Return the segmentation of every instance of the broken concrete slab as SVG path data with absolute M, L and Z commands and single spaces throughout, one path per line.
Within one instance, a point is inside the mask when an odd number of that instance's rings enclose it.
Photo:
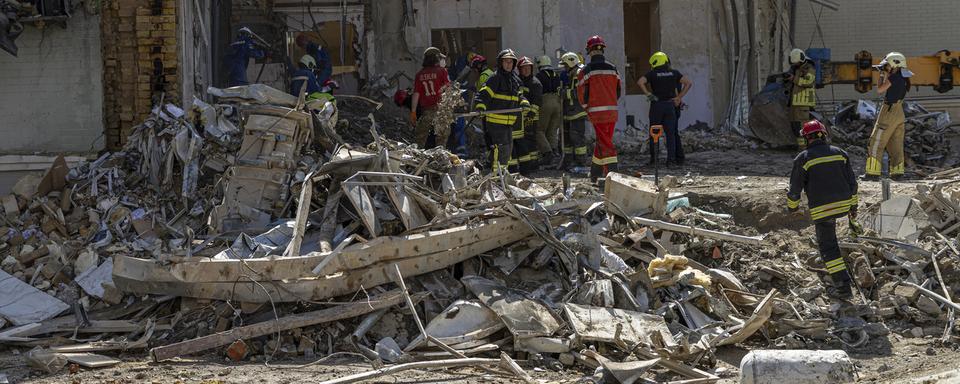
M 605 178 L 604 193 L 605 202 L 619 208 L 611 211 L 619 213 L 620 210 L 629 217 L 646 215 L 651 214 L 655 217 L 663 217 L 666 211 L 668 193 L 659 190 L 653 182 L 610 171 Z
M 122 361 L 108 356 L 98 354 L 83 352 L 85 353 L 61 353 L 68 361 L 79 365 L 86 368 L 100 368 L 109 367 L 120 363 Z
M 672 346 L 676 344 L 662 316 L 611 308 L 592 307 L 568 303 L 563 305 L 564 312 L 575 334 L 575 342 L 594 341 L 613 343 L 617 343 L 617 337 L 630 345 L 634 345 L 640 342 L 660 347 Z
M 857 380 L 856 368 L 847 353 L 841 350 L 755 350 L 749 352 L 740 362 L 740 384 L 756 384 L 767 383 L 788 384 L 815 383 L 830 384 L 851 383 Z
M 113 262 L 112 258 L 108 258 L 96 268 L 89 268 L 73 280 L 86 292 L 91 295 L 99 298 L 103 298 L 105 294 L 105 288 L 102 284 L 113 285 L 112 273 L 113 267 Z
M 527 293 L 516 289 L 509 288 L 497 282 L 475 275 L 462 277 L 461 281 L 484 305 L 495 312 L 514 336 L 520 338 L 525 337 L 552 336 L 560 327 L 560 323 L 550 309 L 541 302 L 529 298 Z
M 15 325 L 19 326 L 42 321 L 53 317 L 68 309 L 69 305 L 49 295 L 5 272 L 0 271 L 0 292 L 4 292 L 0 297 L 0 315 Z

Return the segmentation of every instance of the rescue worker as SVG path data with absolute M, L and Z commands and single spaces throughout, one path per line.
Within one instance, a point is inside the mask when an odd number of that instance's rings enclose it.
M 541 159 L 540 164 L 552 164 L 554 160 L 554 155 L 558 148 L 558 133 L 562 125 L 562 108 L 559 94 L 561 85 L 560 76 L 553 67 L 549 56 L 544 55 L 537 60 L 538 72 L 536 76 L 543 88 L 542 104 L 536 131 L 536 143 Z
M 651 125 L 662 125 L 664 132 L 667 150 L 667 166 L 674 165 L 682 165 L 685 158 L 679 133 L 678 122 L 678 113 L 684 97 L 692 87 L 692 81 L 677 70 L 671 69 L 668 56 L 663 52 L 656 52 L 650 58 L 649 63 L 653 69 L 636 81 L 643 93 L 647 95 L 650 100 L 649 119 Z M 649 140 L 651 151 L 651 164 L 655 162 L 654 158 L 658 153 L 652 149 L 655 144 L 652 137 Z
M 884 99 L 868 143 L 865 180 L 878 180 L 882 169 L 881 161 L 885 151 L 888 156 L 888 169 L 891 179 L 900 179 L 904 174 L 904 114 L 902 102 L 910 86 L 910 78 L 912 74 L 906 66 L 906 58 L 898 52 L 890 52 L 877 66 L 881 72 L 877 91 Z
M 810 111 L 816 106 L 815 80 L 816 80 L 815 68 L 812 61 L 808 59 L 803 50 L 796 48 L 790 52 L 788 59 L 791 68 L 785 76 L 786 84 L 789 90 L 790 99 L 788 99 L 790 116 L 791 131 L 796 137 L 798 148 L 803 149 L 806 144 L 804 138 L 799 135 L 802 123 L 810 118 Z
M 579 101 L 586 111 L 596 133 L 596 141 L 590 175 L 591 181 L 595 182 L 599 179 L 604 178 L 609 171 L 615 171 L 617 167 L 617 152 L 613 142 L 615 125 L 618 119 L 618 101 L 621 96 L 621 79 L 615 66 L 607 61 L 604 56 L 605 44 L 601 36 L 596 35 L 587 40 L 586 49 L 591 61 L 580 70 L 578 76 L 577 92 Z
M 523 56 L 518 63 L 519 73 L 522 85 L 521 90 L 524 97 L 530 104 L 530 109 L 523 112 L 521 124 L 515 125 L 514 136 L 514 154 L 518 160 L 520 173 L 526 175 L 538 169 L 539 161 L 539 152 L 536 139 L 543 92 L 541 83 L 534 74 L 534 63 L 529 57 Z M 519 133 L 520 137 L 516 138 Z
M 229 69 L 228 80 L 228 87 L 248 85 L 247 77 L 246 73 L 250 58 L 262 58 L 266 55 L 264 51 L 258 47 L 254 40 L 252 31 L 247 27 L 241 27 L 238 32 L 238 39 L 231 44 L 231 54 L 227 57 Z
M 290 89 L 290 93 L 295 96 L 299 96 L 301 92 L 305 92 L 308 100 L 317 97 L 312 96 L 321 92 L 321 86 L 314 73 L 316 66 L 315 58 L 308 54 L 302 56 L 298 64 L 298 69 L 292 75 Z
M 497 55 L 497 71 L 487 79 L 479 91 L 475 109 L 479 111 L 492 111 L 517 108 L 528 107 L 529 103 L 523 96 L 521 90 L 521 81 L 514 70 L 518 60 L 516 55 L 512 49 L 504 49 Z M 519 123 L 520 112 L 511 112 L 507 113 L 487 113 L 484 117 L 485 124 L 484 128 L 490 148 L 490 155 L 491 169 L 495 173 L 506 171 L 511 158 L 513 141 L 512 136 L 513 127 Z
M 475 86 L 478 91 L 482 88 L 490 77 L 494 75 L 494 70 L 488 67 L 485 57 L 479 55 L 475 57 L 472 63 L 472 68 L 478 72 L 478 76 L 476 81 Z M 499 63 L 496 64 L 499 66 Z
M 439 103 L 443 89 L 449 82 L 447 70 L 441 64 L 444 57 L 437 47 L 428 47 L 424 52 L 423 57 L 422 68 L 416 75 L 414 79 L 414 92 L 412 96 L 410 117 L 411 123 L 415 124 L 414 140 L 420 147 L 425 148 L 432 129 L 434 132 L 436 145 L 445 145 L 450 131 L 449 126 L 443 127 L 435 126 L 434 119 L 436 112 L 436 108 Z
M 306 34 L 302 33 L 295 39 L 296 44 L 314 58 L 317 63 L 315 73 L 318 83 L 323 84 L 327 82 L 331 77 L 332 73 L 332 62 L 326 49 L 310 39 Z
M 580 104 L 577 97 L 577 83 L 578 73 L 583 67 L 578 55 L 573 52 L 568 52 L 562 55 L 560 63 L 564 75 L 560 90 L 564 125 L 562 130 L 563 152 L 563 163 L 560 168 L 567 169 L 584 166 L 587 153 L 587 148 L 585 134 L 587 113 Z
M 858 185 L 852 169 L 850 159 L 846 152 L 827 143 L 826 129 L 823 124 L 816 120 L 812 120 L 805 123 L 799 133 L 807 141 L 807 148 L 798 154 L 794 161 L 787 198 L 788 209 L 792 212 L 798 212 L 802 191 L 806 193 L 811 218 L 814 222 L 821 260 L 824 264 L 833 284 L 830 295 L 842 299 L 849 299 L 852 294 L 850 283 L 851 278 L 842 257 L 836 234 L 836 219 L 846 215 L 852 220 L 856 218 L 858 202 Z

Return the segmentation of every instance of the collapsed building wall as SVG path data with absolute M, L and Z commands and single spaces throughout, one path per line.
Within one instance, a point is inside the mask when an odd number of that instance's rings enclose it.
M 50 23 L 39 29 L 34 23 L 26 23 L 24 32 L 18 39 L 19 53 L 16 57 L 0 52 L 0 103 L 4 112 L 0 132 L 4 138 L 0 146 L 0 154 L 20 154 L 70 152 L 74 153 L 96 151 L 104 147 L 102 116 L 103 95 L 100 74 L 102 70 L 100 24 L 101 16 L 79 11 L 65 21 L 66 28 Z

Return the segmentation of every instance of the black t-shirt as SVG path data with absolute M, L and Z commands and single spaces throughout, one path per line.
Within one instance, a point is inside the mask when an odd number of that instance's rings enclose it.
M 907 93 L 908 87 L 907 79 L 903 77 L 901 71 L 896 71 L 896 72 L 888 76 L 887 80 L 892 84 L 886 91 L 884 96 L 887 103 L 894 103 L 903 99 Z
M 652 93 L 660 100 L 668 100 L 673 99 L 681 88 L 680 81 L 683 76 L 679 71 L 665 68 L 658 68 L 650 71 L 644 75 L 650 88 Z

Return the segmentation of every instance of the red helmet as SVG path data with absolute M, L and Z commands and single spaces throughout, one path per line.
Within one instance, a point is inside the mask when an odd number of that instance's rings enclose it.
M 810 120 L 804 124 L 800 132 L 800 136 L 807 137 L 818 133 L 826 135 L 827 131 L 825 126 L 821 122 L 817 120 Z
M 517 65 L 518 69 L 519 67 L 528 66 L 533 66 L 534 64 L 532 60 L 528 57 L 527 56 L 523 56 Z
M 601 49 L 605 48 L 605 43 L 602 37 L 598 35 L 595 35 L 587 40 L 586 47 L 587 53 L 597 47 Z
M 485 67 L 487 61 L 485 57 L 479 54 L 474 56 L 470 63 L 471 67 L 480 69 L 481 68 Z

